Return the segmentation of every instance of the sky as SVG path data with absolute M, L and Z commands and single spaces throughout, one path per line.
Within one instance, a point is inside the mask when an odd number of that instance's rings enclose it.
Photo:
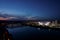
M 48 18 L 46 17 L 53 18 L 59 18 L 60 16 L 60 0 L 0 0 L 0 12 L 2 12 L 8 14 L 20 16 L 36 16 L 43 17 Z

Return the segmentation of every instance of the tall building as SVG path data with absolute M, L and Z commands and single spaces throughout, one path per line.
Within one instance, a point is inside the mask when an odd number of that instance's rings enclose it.
M 51 27 L 55 27 L 55 21 L 52 21 L 50 28 Z
M 57 20 L 55 20 L 55 21 L 55 25 L 57 28 L 58 24 Z

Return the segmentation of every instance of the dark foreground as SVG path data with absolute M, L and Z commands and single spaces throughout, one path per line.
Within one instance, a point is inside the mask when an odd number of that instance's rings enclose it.
M 52 30 L 45 29 L 41 28 L 42 29 L 31 27 L 21 27 L 17 28 L 11 28 L 13 29 L 7 28 L 10 34 L 12 34 L 13 38 L 13 40 L 36 40 L 40 39 L 38 40 L 43 39 L 53 39 L 51 38 L 56 39 L 57 37 L 57 40 L 60 36 L 60 31 Z
M 32 26 L 32 25 L 24 25 L 24 26 L 19 26 L 19 27 L 18 26 L 14 28 L 13 26 L 12 28 L 7 28 L 8 31 L 8 34 L 7 35 L 9 36 L 8 38 L 10 38 L 11 39 L 11 36 L 13 40 L 32 40 L 33 39 L 33 40 L 38 40 L 38 39 L 40 40 L 40 39 L 52 39 L 53 38 L 55 39 L 60 37 L 60 28 L 49 28 L 49 27 L 42 27 L 42 26 L 39 26 L 39 27 L 36 26 Z M 14 21 L 14 22 L 13 21 L 0 21 L 0 23 L 2 23 L 2 24 L 0 24 L 1 28 L 6 29 L 5 27 L 6 27 L 6 25 L 13 23 L 14 24 L 14 23 L 21 23 L 21 25 L 23 25 L 24 22 L 27 22 L 25 21 L 23 22 L 23 21 L 19 21 L 20 22 Z M 50 29 L 53 29 L 53 30 L 50 30 Z M 40 29 L 39 28 L 40 27 Z M 4 24 L 3 24 L 4 23 Z M 3 24 L 3 25 L 2 24 Z M 3 26 L 3 27 L 2 26 Z M 55 29 L 56 29 L 56 30 Z M 4 31 L 5 31 L 5 30 Z

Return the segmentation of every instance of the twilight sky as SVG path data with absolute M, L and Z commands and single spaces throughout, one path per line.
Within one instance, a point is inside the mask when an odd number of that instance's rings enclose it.
M 0 0 L 0 12 L 1 12 L 13 15 L 22 16 L 35 16 L 44 17 L 55 18 L 53 17 L 59 18 L 60 16 L 60 0 Z

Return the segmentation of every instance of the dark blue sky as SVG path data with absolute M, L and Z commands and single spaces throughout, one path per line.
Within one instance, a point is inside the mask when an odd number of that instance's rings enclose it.
M 16 15 L 19 16 L 17 15 L 22 16 L 34 16 L 47 17 L 53 18 L 54 17 L 59 18 L 60 16 L 60 0 L 0 0 L 0 13 L 2 11 L 8 14 Z

